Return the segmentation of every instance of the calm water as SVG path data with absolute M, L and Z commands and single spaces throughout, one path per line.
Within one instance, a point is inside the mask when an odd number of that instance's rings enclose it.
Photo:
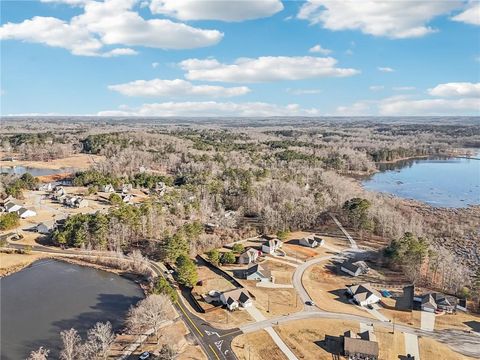
M 64 329 L 76 328 L 84 338 L 86 330 L 99 321 L 110 321 L 116 330 L 122 327 L 122 320 L 130 306 L 144 297 L 141 289 L 133 282 L 111 273 L 53 260 L 40 260 L 23 270 L 1 279 L 0 284 L 1 314 L 1 360 L 25 359 L 31 350 L 42 346 L 52 349 L 49 358 L 57 359 L 61 342 L 59 332 Z
M 365 188 L 371 190 L 390 193 L 399 197 L 418 200 L 437 207 L 463 207 L 480 204 L 480 160 L 459 158 L 443 159 L 432 159 L 403 160 L 394 164 L 383 164 L 379 167 L 381 171 L 362 183 Z M 479 158 L 480 154 L 475 155 Z
M 33 176 L 45 176 L 64 173 L 72 172 L 74 170 L 71 168 L 51 169 L 47 169 L 30 167 L 18 166 L 14 166 L 10 167 L 2 166 L 0 168 L 0 172 L 3 173 L 13 174 L 18 175 L 22 175 L 29 172 Z

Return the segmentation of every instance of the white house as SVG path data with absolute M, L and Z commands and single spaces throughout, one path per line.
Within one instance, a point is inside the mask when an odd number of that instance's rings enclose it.
M 342 264 L 340 270 L 350 275 L 355 277 L 368 272 L 369 268 L 367 264 L 363 261 L 352 262 L 348 260 L 343 263 Z
M 115 192 L 115 190 L 113 186 L 111 184 L 107 184 L 107 185 L 102 186 L 102 191 L 104 192 L 111 193 Z
M 282 247 L 282 242 L 278 239 L 271 239 L 264 242 L 261 249 L 263 253 L 272 254 L 276 253 L 274 252 L 276 251 Z
M 42 184 L 38 186 L 38 190 L 41 191 L 52 191 L 53 187 L 52 183 L 48 183 L 46 184 Z
M 236 289 L 222 293 L 220 296 L 220 301 L 225 305 L 226 305 L 229 310 L 232 311 L 241 307 L 245 308 L 253 305 L 252 301 L 246 290 L 240 288 Z
M 133 195 L 128 193 L 122 193 L 121 196 L 123 202 L 126 203 L 131 203 L 133 199 Z
M 371 287 L 369 283 L 363 283 L 365 284 L 360 284 L 347 287 L 347 292 L 352 295 L 353 299 L 358 305 L 363 306 L 379 302 L 381 298 L 381 294 L 376 290 Z
M 22 207 L 22 206 L 15 203 L 11 201 L 4 203 L 4 205 L 5 211 L 9 213 L 14 212 L 18 212 Z
M 247 264 L 254 263 L 257 259 L 259 255 L 259 251 L 253 248 L 249 248 L 241 254 L 238 258 L 238 263 L 241 264 Z
M 19 216 L 23 219 L 30 217 L 36 216 L 37 215 L 35 211 L 31 210 L 21 207 L 17 212 Z
M 299 239 L 299 244 L 308 247 L 313 248 L 321 246 L 324 244 L 324 240 L 322 238 L 315 235 L 312 235 Z

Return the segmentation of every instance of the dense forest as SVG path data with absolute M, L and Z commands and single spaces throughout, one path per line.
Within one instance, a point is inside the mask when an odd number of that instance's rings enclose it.
M 473 290 L 476 279 L 475 269 L 480 265 L 478 230 L 480 219 L 478 208 L 450 211 L 363 190 L 357 179 L 377 172 L 378 162 L 389 162 L 404 158 L 433 155 L 471 154 L 473 147 L 480 148 L 480 125 L 470 120 L 464 124 L 431 122 L 377 122 L 373 119 L 358 121 L 309 120 L 299 125 L 284 119 L 221 121 L 164 120 L 106 121 L 91 122 L 87 119 L 57 119 L 30 121 L 16 119 L 15 128 L 6 123 L 5 132 L 0 137 L 1 151 L 18 153 L 23 159 L 45 161 L 81 153 L 105 156 L 105 160 L 97 163 L 89 170 L 74 174 L 73 184 L 91 188 L 93 193 L 101 185 L 111 184 L 117 187 L 128 183 L 139 189 L 153 190 L 161 182 L 167 189 L 160 194 L 151 191 L 150 200 L 140 205 L 116 205 L 106 213 L 71 216 L 62 230 L 54 232 L 53 241 L 58 245 L 129 251 L 136 248 L 149 255 L 172 262 L 186 254 L 195 255 L 248 235 L 314 229 L 322 225 L 328 212 L 336 213 L 367 245 L 369 236 L 382 239 L 386 261 L 403 268 L 412 281 L 429 283 L 456 293 L 465 286 Z M 3 177 L 1 190 L 13 194 L 12 189 L 32 186 L 28 181 Z M 213 226 L 216 231 L 206 231 L 205 223 Z

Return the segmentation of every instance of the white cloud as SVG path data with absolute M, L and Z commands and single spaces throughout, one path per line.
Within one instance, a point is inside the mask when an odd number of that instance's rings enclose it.
M 465 11 L 453 17 L 452 20 L 469 24 L 476 25 L 480 25 L 480 2 L 476 1 L 471 1 L 470 4 Z
M 88 0 L 40 0 L 40 2 L 47 3 L 56 3 L 69 5 L 74 6 L 81 6 L 85 4 Z
M 384 89 L 384 86 L 382 85 L 373 85 L 368 88 L 372 91 L 379 91 Z
M 428 93 L 433 96 L 444 97 L 480 97 L 480 83 L 458 82 L 454 82 L 452 83 L 448 83 L 440 84 L 435 87 L 428 90 Z
M 268 56 L 267 57 L 251 58 L 239 58 L 232 64 L 224 64 L 219 62 L 215 59 L 189 59 L 185 60 L 180 63 L 181 68 L 187 72 L 185 76 L 191 80 L 198 80 L 247 83 L 250 82 L 264 82 L 282 80 L 295 80 L 320 77 L 342 77 L 351 76 L 359 73 L 358 70 L 347 68 L 339 68 L 335 67 L 337 61 L 333 58 L 329 57 L 325 58 L 305 56 L 304 57 Z
M 332 51 L 332 50 L 324 48 L 319 44 L 316 45 L 309 49 L 309 52 L 314 53 L 319 53 L 323 55 L 327 55 L 333 52 Z
M 287 87 L 286 92 L 290 93 L 294 95 L 312 95 L 321 93 L 321 90 L 319 89 L 296 89 L 288 88 Z
M 153 67 L 154 69 L 158 67 L 160 64 L 158 62 L 154 62 L 150 65 L 152 65 L 152 69 Z
M 341 116 L 358 116 L 369 115 L 371 112 L 371 107 L 369 102 L 365 101 L 360 101 L 348 106 L 338 106 L 334 115 Z
M 211 1 L 189 0 L 152 0 L 150 6 L 152 13 L 160 14 L 176 18 L 182 20 L 211 20 L 230 21 L 234 22 L 254 19 L 268 17 L 284 9 L 281 0 L 263 0 L 259 1 L 245 0 L 221 0 Z
M 411 91 L 417 89 L 413 86 L 398 86 L 396 87 L 392 87 L 392 90 L 397 91 Z
M 238 103 L 230 102 L 223 102 L 208 101 L 204 102 L 168 102 L 162 103 L 144 104 L 138 108 L 131 109 L 101 111 L 96 115 L 103 116 L 260 116 L 317 116 L 321 113 L 315 108 L 306 109 L 302 108 L 297 104 L 291 104 L 284 106 L 269 103 L 259 102 Z
M 377 36 L 383 36 L 391 38 L 408 38 L 419 37 L 437 31 L 427 24 L 437 16 L 449 13 L 453 10 L 462 6 L 462 0 L 443 1 L 419 0 L 414 2 L 385 0 L 368 0 L 356 1 L 334 0 L 308 0 L 301 8 L 297 16 L 300 19 L 308 20 L 311 24 L 322 24 L 324 28 L 336 31 L 341 30 L 359 30 L 366 34 Z
M 395 70 L 393 68 L 389 67 L 377 67 L 378 71 L 383 72 L 394 72 Z
M 180 79 L 170 80 L 155 79 L 151 80 L 138 80 L 127 83 L 107 86 L 109 89 L 120 93 L 127 96 L 138 97 L 158 97 L 167 96 L 171 97 L 184 96 L 201 96 L 224 97 L 230 97 L 243 95 L 251 91 L 249 88 L 244 86 L 227 88 L 227 87 L 207 85 L 194 85 L 187 81 Z
M 385 99 L 378 105 L 378 113 L 381 115 L 393 116 L 402 115 L 445 115 L 480 115 L 480 99 L 476 98 L 448 99 L 421 99 L 417 100 L 413 99 L 406 99 L 394 97 L 394 98 Z
M 69 22 L 51 17 L 35 17 L 19 23 L 8 23 L 0 26 L 0 40 L 20 40 L 28 42 L 39 43 L 54 47 L 65 48 L 75 55 L 108 57 L 122 55 L 132 55 L 134 50 L 121 48 L 104 52 L 104 45 L 116 45 L 139 46 L 168 49 L 187 49 L 214 45 L 222 39 L 223 34 L 216 30 L 205 30 L 178 23 L 165 19 L 144 19 L 136 12 L 131 10 L 135 4 L 137 0 L 107 0 L 103 2 L 89 1 L 84 3 L 84 12 L 72 18 Z

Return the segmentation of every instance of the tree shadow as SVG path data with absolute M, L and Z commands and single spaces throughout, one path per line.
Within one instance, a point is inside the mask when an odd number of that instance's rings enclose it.
M 125 318 L 130 307 L 142 299 L 142 297 L 136 296 L 127 296 L 120 294 L 99 294 L 97 297 L 97 304 L 90 306 L 93 311 L 87 311 L 79 314 L 73 317 L 52 322 L 48 334 L 44 338 L 35 340 L 28 340 L 21 343 L 20 347 L 25 350 L 25 355 L 23 358 L 27 357 L 31 350 L 37 349 L 41 346 L 50 350 L 49 358 L 58 359 L 61 346 L 61 342 L 60 331 L 75 328 L 83 339 L 86 339 L 87 331 L 91 328 L 98 322 L 105 322 L 109 321 L 112 325 L 113 331 L 117 333 L 123 331 Z M 2 359 L 4 358 L 2 353 Z

